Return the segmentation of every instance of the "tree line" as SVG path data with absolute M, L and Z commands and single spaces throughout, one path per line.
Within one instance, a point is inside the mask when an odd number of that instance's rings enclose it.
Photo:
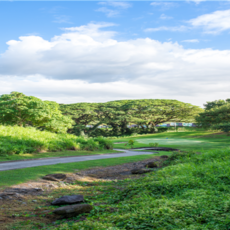
M 156 125 L 166 122 L 189 122 L 194 121 L 194 117 L 199 113 L 203 111 L 201 108 L 197 106 L 175 100 L 157 99 L 143 99 L 139 100 L 122 100 L 103 103 L 86 103 L 64 104 L 60 104 L 60 109 L 64 115 L 71 117 L 75 123 L 72 128 L 68 131 L 77 135 L 84 133 L 90 136 L 112 136 L 129 135 L 133 133 L 152 133 L 157 131 Z M 97 129 L 98 126 L 103 124 L 111 128 L 106 129 Z M 131 124 L 136 124 L 138 127 L 130 128 L 127 127 Z M 87 125 L 92 125 L 92 127 L 87 127 Z
M 203 109 L 197 106 L 175 100 L 157 99 L 126 100 L 112 101 L 104 103 L 85 103 L 61 104 L 51 101 L 43 101 L 37 97 L 27 96 L 19 92 L 13 92 L 9 94 L 0 95 L 0 124 L 6 125 L 31 126 L 35 127 L 41 130 L 47 130 L 51 132 L 62 133 L 68 132 L 77 135 L 87 134 L 89 136 L 110 136 L 129 135 L 133 133 L 152 133 L 157 131 L 156 125 L 167 122 L 195 122 L 199 126 L 205 128 L 219 129 L 225 132 L 230 132 L 230 99 L 212 101 L 205 104 Z M 98 129 L 98 125 L 105 125 L 110 128 L 104 129 Z M 138 127 L 129 128 L 131 124 L 136 124 Z M 86 127 L 90 125 L 92 127 Z

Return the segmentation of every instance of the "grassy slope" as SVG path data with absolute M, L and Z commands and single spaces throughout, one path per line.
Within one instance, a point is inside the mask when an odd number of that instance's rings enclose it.
M 60 157 L 75 156 L 92 155 L 103 154 L 112 153 L 116 153 L 120 151 L 110 150 L 91 151 L 71 151 L 65 150 L 67 151 L 55 152 L 36 153 L 15 155 L 11 155 L 5 156 L 7 155 L 1 156 L 0 157 L 0 162 L 8 161 L 23 160 L 28 160 L 41 158 L 56 157 Z

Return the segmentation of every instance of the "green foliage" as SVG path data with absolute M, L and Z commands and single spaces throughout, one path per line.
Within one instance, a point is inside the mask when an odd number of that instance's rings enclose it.
M 27 96 L 22 93 L 17 92 L 13 92 L 9 94 L 5 94 L 0 96 L 0 123 L 6 125 L 16 125 L 25 127 L 26 126 L 32 126 L 47 130 L 52 132 L 65 133 L 68 129 L 72 127 L 73 122 L 71 118 L 67 116 L 63 116 L 59 109 L 59 105 L 55 102 L 47 101 L 43 101 L 38 98 L 31 96 Z
M 32 127 L 6 126 L 0 126 L 0 155 L 7 154 L 16 154 L 29 153 L 51 151 L 59 151 L 68 149 L 71 150 L 88 150 L 92 151 L 102 149 L 112 149 L 113 147 L 111 141 L 104 138 L 95 138 L 97 139 L 90 138 L 78 137 L 74 135 L 68 134 L 57 134 L 46 131 L 40 131 Z
M 131 139 L 130 139 L 126 145 L 125 143 L 125 146 L 128 145 L 132 148 L 133 148 L 135 141 Z
M 149 146 L 152 147 L 158 147 L 159 145 L 159 143 L 149 143 Z
M 217 100 L 212 102 L 208 102 L 206 103 L 204 112 L 199 114 L 196 118 L 197 123 L 201 126 L 205 128 L 206 127 L 211 127 L 214 129 L 219 129 L 225 132 L 229 132 L 230 130 L 230 99 L 226 99 L 228 100 Z
M 60 229 L 65 230 L 70 229 L 80 229 L 84 230 L 93 229 L 121 229 L 125 230 L 138 229 L 148 230 L 157 229 L 172 229 L 179 230 L 183 229 L 194 230 L 208 230 L 215 229 L 228 230 L 230 225 L 230 204 L 229 200 L 230 182 L 230 170 L 229 166 L 230 154 L 230 149 L 208 151 L 198 155 L 193 152 L 185 153 L 175 152 L 171 158 L 166 162 L 168 166 L 147 175 L 146 177 L 135 180 L 128 180 L 113 182 L 106 182 L 93 186 L 87 188 L 89 193 L 94 191 L 96 196 L 87 197 L 87 202 L 93 204 L 98 203 L 94 210 L 88 215 L 86 221 L 74 223 L 70 228 L 65 224 L 53 229 Z
M 147 133 L 153 133 L 157 132 L 156 125 L 166 122 L 175 121 L 173 122 L 193 121 L 195 116 L 203 110 L 197 106 L 175 100 L 144 99 L 142 100 L 126 100 L 114 101 L 103 103 L 80 103 L 65 105 L 60 105 L 60 108 L 64 114 L 72 117 L 76 124 L 75 124 L 73 129 L 69 129 L 69 132 L 79 135 L 83 129 L 83 131 L 90 136 L 117 136 L 130 135 L 133 133 L 138 133 L 142 134 Z M 138 127 L 128 128 L 128 124 L 136 124 Z M 99 129 L 98 126 L 103 124 L 110 128 L 105 128 Z M 159 127 L 159 133 L 167 130 L 168 129 Z M 85 127 L 90 124 L 92 128 Z

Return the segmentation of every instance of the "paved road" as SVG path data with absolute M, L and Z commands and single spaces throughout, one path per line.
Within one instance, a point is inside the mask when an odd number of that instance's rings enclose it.
M 118 149 L 113 149 L 118 151 L 122 151 L 123 153 L 108 154 L 98 155 L 84 156 L 68 157 L 50 158 L 46 158 L 34 160 L 17 161 L 13 162 L 4 162 L 0 163 L 0 171 L 3 171 L 17 169 L 33 167 L 39 166 L 52 165 L 62 163 L 68 163 L 85 161 L 103 159 L 115 158 L 122 157 L 135 156 L 139 155 L 154 154 L 151 152 L 139 152 L 126 150 Z

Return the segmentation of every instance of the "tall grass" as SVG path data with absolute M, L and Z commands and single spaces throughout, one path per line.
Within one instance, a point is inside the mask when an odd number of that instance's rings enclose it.
M 112 149 L 112 142 L 102 137 L 96 138 L 77 137 L 77 136 L 69 134 L 57 134 L 46 131 L 40 131 L 32 127 L 28 127 L 24 128 L 25 127 L 11 126 L 4 126 L 0 125 L 0 155 L 9 154 L 18 154 L 40 152 L 52 151 L 73 150 L 89 150 L 94 151 L 92 150 L 107 149 Z

